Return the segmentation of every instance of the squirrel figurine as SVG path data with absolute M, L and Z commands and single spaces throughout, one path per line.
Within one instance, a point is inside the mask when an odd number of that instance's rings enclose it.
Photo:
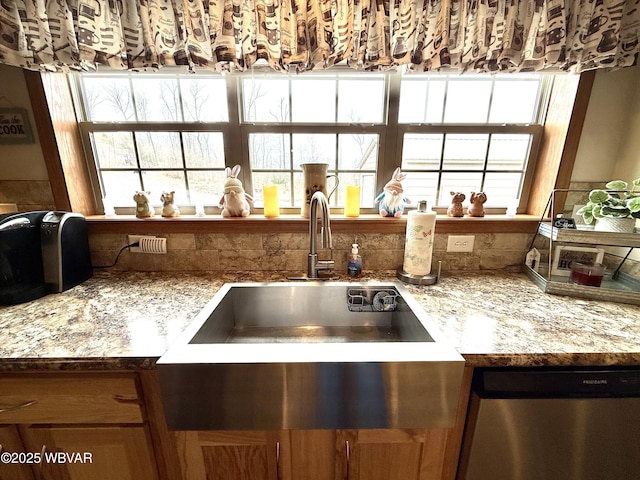
M 483 204 L 487 201 L 487 197 L 485 193 L 481 192 L 475 193 L 476 192 L 471 192 L 470 200 L 471 204 L 467 212 L 469 216 L 474 217 L 484 217 L 485 213 Z
M 224 193 L 220 200 L 219 205 L 223 217 L 247 217 L 250 213 L 250 203 L 253 204 L 253 197 L 245 192 L 242 183 L 237 177 L 241 169 L 240 165 L 236 165 L 232 168 L 227 167 L 225 170 L 227 177 L 224 186 Z
M 174 198 L 175 190 L 170 192 L 163 192 L 161 195 L 161 199 L 163 206 L 161 216 L 167 218 L 178 217 L 180 214 L 180 210 L 175 204 Z
M 447 216 L 452 217 L 464 217 L 464 210 L 462 204 L 466 197 L 464 193 L 460 192 L 450 192 L 451 196 L 452 196 L 451 203 L 447 210 Z
M 395 170 L 390 181 L 385 185 L 384 190 L 375 200 L 375 204 L 379 203 L 379 214 L 383 217 L 401 217 L 404 211 L 405 204 L 411 203 L 410 200 L 403 195 L 403 188 L 401 182 L 406 176 L 406 174 L 402 173 L 400 168 L 398 166 Z
M 132 199 L 136 202 L 136 218 L 150 218 L 154 216 L 155 212 L 153 207 L 151 206 L 149 197 L 151 192 L 140 191 L 136 191 Z

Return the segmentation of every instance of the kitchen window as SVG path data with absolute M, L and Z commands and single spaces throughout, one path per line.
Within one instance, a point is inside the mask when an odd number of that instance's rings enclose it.
M 378 73 L 355 73 L 337 68 L 328 72 L 294 75 L 255 72 L 240 74 L 96 73 L 76 74 L 78 114 L 98 206 L 105 196 L 122 213 L 133 212 L 133 191 L 150 190 L 157 205 L 162 190 L 175 190 L 180 206 L 203 204 L 213 214 L 222 192 L 226 166 L 241 165 L 245 190 L 256 198 L 254 212 L 261 212 L 263 184 L 279 184 L 281 208 L 290 213 L 298 212 L 302 201 L 302 162 L 328 162 L 330 174 L 338 174 L 340 185 L 330 202 L 339 209 L 344 203 L 344 185 L 360 184 L 363 211 L 376 212 L 373 201 L 398 165 L 408 174 L 404 182 L 405 194 L 415 203 L 425 197 L 443 210 L 450 203 L 450 191 L 486 191 L 489 200 L 485 206 L 490 213 L 501 213 L 518 198 L 525 207 L 552 77 L 539 74 L 473 75 Z

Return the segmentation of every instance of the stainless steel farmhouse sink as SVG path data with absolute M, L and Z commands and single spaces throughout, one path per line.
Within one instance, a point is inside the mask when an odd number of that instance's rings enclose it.
M 157 363 L 167 423 L 174 430 L 305 429 L 336 428 L 444 428 L 453 426 L 465 361 L 442 337 L 422 307 L 400 283 L 306 282 L 225 284 Z

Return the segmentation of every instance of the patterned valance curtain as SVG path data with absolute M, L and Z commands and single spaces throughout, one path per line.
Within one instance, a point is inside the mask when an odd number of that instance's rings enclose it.
M 635 64 L 640 44 L 640 0 L 245 0 L 1 0 L 0 5 L 0 63 L 40 70 L 95 69 L 98 64 L 118 69 L 143 70 L 172 65 L 200 66 L 215 70 L 245 70 L 262 60 L 276 70 L 301 71 L 326 68 L 341 62 L 358 69 L 379 70 L 405 65 L 418 72 L 450 68 L 463 72 L 492 71 L 538 71 L 550 68 L 579 71 L 602 67 L 621 67 Z

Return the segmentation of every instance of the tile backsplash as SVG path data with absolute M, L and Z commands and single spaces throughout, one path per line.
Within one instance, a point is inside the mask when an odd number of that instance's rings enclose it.
M 49 181 L 27 180 L 0 180 L 0 203 L 13 203 L 17 205 L 18 211 L 22 212 L 40 210 L 55 210 L 55 205 Z
M 167 238 L 167 255 L 123 252 L 113 270 L 158 271 L 231 271 L 237 270 L 305 271 L 309 246 L 308 234 L 273 233 L 230 234 L 212 233 L 183 233 L 177 234 L 155 235 Z M 475 234 L 474 251 L 469 253 L 446 253 L 448 234 L 436 234 L 434 240 L 433 264 L 435 269 L 438 261 L 442 261 L 442 271 L 468 271 L 504 269 L 512 271 L 520 271 L 533 234 Z M 333 234 L 333 255 L 338 273 L 346 271 L 347 259 L 354 241 L 360 244 L 364 270 L 392 270 L 403 264 L 405 234 L 368 234 Z M 93 265 L 110 265 L 121 248 L 127 244 L 127 234 L 91 234 L 90 241 Z M 320 258 L 327 258 L 328 252 L 320 250 Z

